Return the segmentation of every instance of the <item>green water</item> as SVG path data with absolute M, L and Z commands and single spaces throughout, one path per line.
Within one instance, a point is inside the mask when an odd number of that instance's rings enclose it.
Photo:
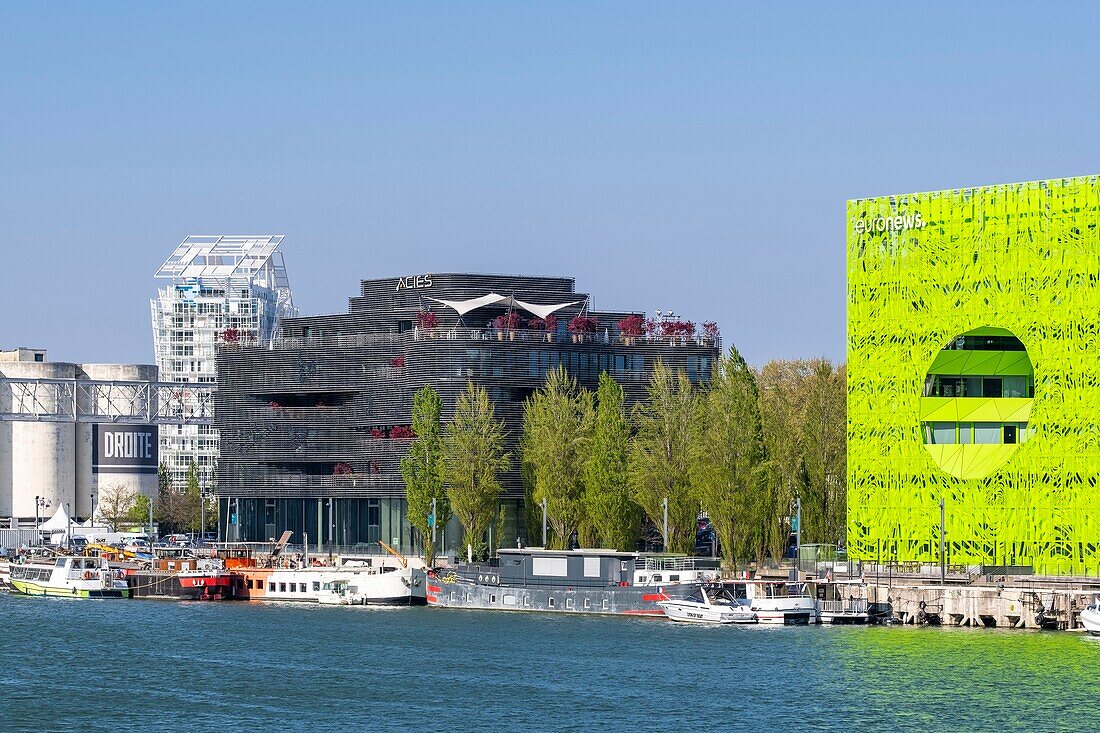
M 907 730 L 918 731 L 1097 730 L 1100 726 L 1100 641 L 1077 634 L 889 627 L 791 628 L 683 626 L 660 620 L 444 610 L 348 608 L 270 604 L 44 599 L 0 595 L 0 731 L 103 731 L 250 730 L 318 731 L 377 730 L 477 731 L 501 730 L 824 731 Z

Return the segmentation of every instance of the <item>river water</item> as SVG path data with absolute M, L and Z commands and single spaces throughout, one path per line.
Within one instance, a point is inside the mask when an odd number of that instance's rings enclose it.
M 659 620 L 429 609 L 386 609 L 238 603 L 186 603 L 165 601 L 40 599 L 0 594 L 0 731 L 253 731 L 511 730 L 814 731 L 914 730 L 923 731 L 1096 730 L 1100 714 L 1100 640 L 1069 633 L 883 627 L 694 627 Z

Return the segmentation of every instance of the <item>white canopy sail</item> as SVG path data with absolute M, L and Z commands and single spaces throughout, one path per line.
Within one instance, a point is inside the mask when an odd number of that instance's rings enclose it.
M 429 297 L 428 299 L 443 304 L 457 312 L 459 316 L 488 305 L 504 305 L 508 307 L 521 309 L 543 319 L 561 309 L 582 303 L 583 300 L 554 304 L 538 304 L 522 301 L 510 296 L 506 296 L 491 292 L 486 295 L 465 300 L 449 300 Z

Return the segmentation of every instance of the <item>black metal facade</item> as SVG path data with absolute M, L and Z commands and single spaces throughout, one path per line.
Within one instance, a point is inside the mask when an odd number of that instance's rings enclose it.
M 399 465 L 410 440 L 390 435 L 411 423 L 412 394 L 430 384 L 442 395 L 444 421 L 451 417 L 456 399 L 470 381 L 487 389 L 509 433 L 509 451 L 516 457 L 524 400 L 543 384 L 547 371 L 561 364 L 584 386 L 595 390 L 600 372 L 607 371 L 623 385 L 629 403 L 642 399 L 655 362 L 686 370 L 694 382 L 706 381 L 720 348 L 717 343 L 685 338 L 625 338 L 619 332 L 618 321 L 638 311 L 591 311 L 587 295 L 576 293 L 573 279 L 465 274 L 435 274 L 363 281 L 346 314 L 291 318 L 282 323 L 282 337 L 271 349 L 236 343 L 219 348 L 215 424 L 222 437 L 217 482 L 229 522 L 221 531 L 241 540 L 268 540 L 286 529 L 309 534 L 317 541 L 349 545 L 385 540 L 414 545 L 404 514 L 404 488 Z M 557 331 L 493 328 L 493 319 L 510 311 L 506 305 L 487 305 L 462 316 L 434 299 L 464 300 L 495 293 L 535 304 L 573 303 L 557 311 Z M 503 481 L 503 500 L 508 513 L 507 542 L 523 537 L 522 482 L 517 459 Z M 579 313 L 598 319 L 596 333 L 570 334 L 566 324 Z M 417 312 L 429 309 L 438 319 L 433 329 L 417 327 Z M 329 517 L 329 500 L 338 508 L 338 517 Z

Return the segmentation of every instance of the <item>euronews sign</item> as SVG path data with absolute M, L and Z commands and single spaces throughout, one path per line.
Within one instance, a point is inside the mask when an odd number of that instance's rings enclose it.
M 128 425 L 94 424 L 92 433 L 93 451 L 93 473 L 146 474 L 156 474 L 158 470 L 159 452 L 157 425 Z
M 868 219 L 858 219 L 853 226 L 855 234 L 897 232 L 914 229 L 918 230 L 924 228 L 925 224 L 921 213 L 890 216 L 879 216 Z

